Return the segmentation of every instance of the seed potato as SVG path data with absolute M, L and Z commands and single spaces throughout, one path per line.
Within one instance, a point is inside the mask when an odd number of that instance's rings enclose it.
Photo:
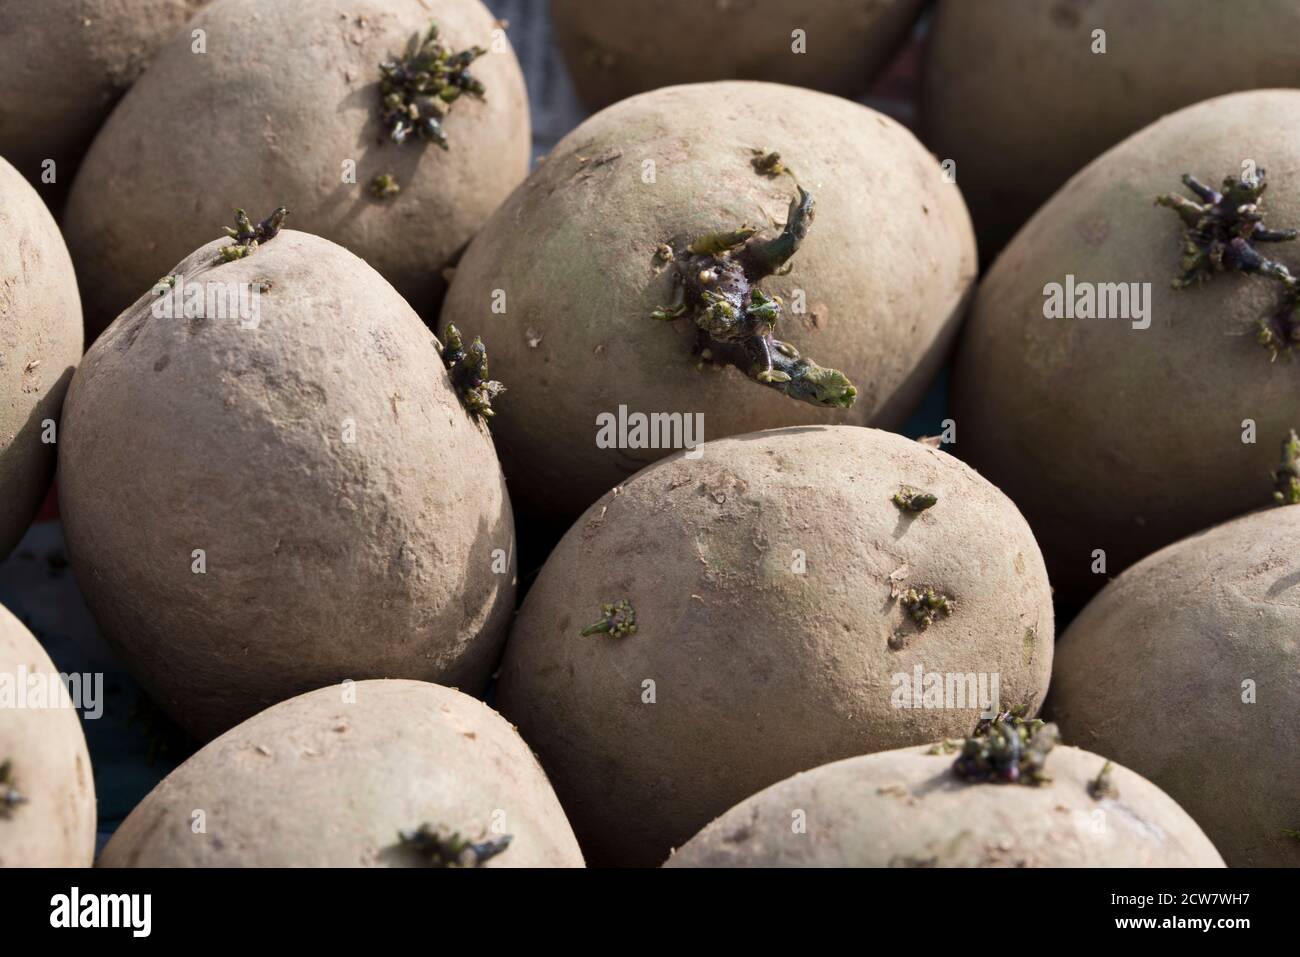
M 510 387 L 494 429 L 517 509 L 567 524 L 612 486 L 671 449 L 597 446 L 597 417 L 625 406 L 631 413 L 703 413 L 707 439 L 781 426 L 830 422 L 900 426 L 939 369 L 975 282 L 975 248 L 962 197 L 908 130 L 872 110 L 826 94 L 764 83 L 732 82 L 673 87 L 628 99 L 589 119 L 566 137 L 484 226 L 457 268 L 440 321 L 483 336 L 491 351 L 493 373 Z M 792 272 L 762 281 L 763 288 L 786 303 L 775 333 L 821 365 L 843 371 L 859 390 L 849 410 L 818 408 L 757 384 L 733 367 L 702 367 L 690 318 L 665 323 L 650 316 L 672 301 L 679 271 L 661 259 L 660 249 L 747 224 L 774 236 L 790 217 L 789 205 L 801 186 L 815 197 L 815 217 L 792 261 Z M 774 150 L 793 175 L 760 173 L 755 151 Z
M 461 866 L 514 867 L 581 867 L 584 863 L 573 833 L 540 766 L 518 734 L 486 704 L 449 688 L 408 680 L 372 680 L 324 688 L 290 699 L 252 717 L 206 746 L 173 772 L 132 811 L 105 848 L 98 863 L 102 867 L 415 867 L 456 859 Z M 484 850 L 467 849 L 457 856 L 453 835 Z M 434 842 L 414 839 L 424 826 Z M 193 826 L 200 811 L 204 829 Z
M 925 746 L 849 758 L 792 776 L 743 801 L 703 829 L 665 863 L 671 867 L 1223 867 L 1223 861 L 1207 837 L 1175 801 L 1139 774 L 1112 764 L 1106 775 L 1116 795 L 1094 797 L 1089 789 L 1108 761 L 1082 749 L 1057 745 L 1048 755 L 1046 767 L 1050 782 L 1037 785 L 969 783 L 952 774 L 953 755 L 935 755 Z
M 0 680 L 8 686 L 5 697 L 23 695 L 21 708 L 16 697 L 0 709 L 0 867 L 89 867 L 95 854 L 96 806 L 94 783 L 85 739 L 76 711 L 69 707 L 53 707 L 48 695 L 58 687 L 57 669 L 33 635 L 5 608 L 0 605 Z M 37 702 L 30 687 L 37 676 L 45 697 Z
M 920 0 L 805 0 L 796 6 L 779 0 L 748 0 L 742 3 L 701 3 L 696 0 L 602 0 L 552 0 L 551 11 L 556 37 L 581 100 L 593 111 L 643 91 L 670 85 L 728 79 L 762 80 L 807 87 L 851 97 L 860 95 L 897 50 L 922 9 Z
M 1049 705 L 1064 734 L 1084 746 L 1098 749 L 1142 774 L 1180 803 L 1210 836 L 1230 866 L 1300 866 L 1300 640 L 1300 561 L 1294 546 L 1300 534 L 1300 510 L 1289 506 L 1240 517 L 1164 548 L 1123 573 L 1085 607 L 1061 638 Z
M 430 332 L 393 288 L 362 260 L 325 239 L 286 229 L 245 258 L 218 265 L 219 240 L 201 247 L 173 270 L 177 288 L 208 291 L 233 283 L 263 289 L 249 318 L 162 318 L 154 313 L 161 295 L 149 290 L 93 345 L 69 391 L 61 450 L 61 502 L 70 559 L 85 597 L 105 635 L 162 708 L 203 741 L 282 699 L 345 678 L 413 676 L 481 692 L 495 666 L 515 602 L 514 522 L 489 433 L 459 403 Z
M 1258 320 L 1278 306 L 1278 283 L 1229 271 L 1186 289 L 1173 288 L 1185 245 L 1183 224 L 1174 212 L 1152 204 L 1160 194 L 1188 194 L 1179 179 L 1186 172 L 1217 188 L 1225 175 L 1241 176 L 1247 160 L 1266 170 L 1265 225 L 1300 227 L 1300 90 L 1246 92 L 1214 99 L 1167 116 L 1095 160 L 1034 216 L 983 279 L 957 356 L 952 399 L 960 455 L 1017 502 L 1043 548 L 1053 585 L 1067 602 L 1085 598 L 1125 567 L 1165 544 L 1265 503 L 1270 495 L 1269 471 L 1278 465 L 1277 443 L 1300 421 L 1300 367 L 1284 356 L 1274 360 L 1256 340 Z M 1149 328 L 1138 318 L 1046 318 L 1048 286 L 1065 285 L 1072 275 L 1075 288 L 1134 283 L 1147 305 Z M 1278 243 L 1258 248 L 1300 270 L 1300 244 Z
M 371 263 L 417 309 L 431 318 L 443 291 L 442 271 L 527 171 L 531 137 L 526 96 L 519 65 L 490 12 L 477 0 L 315 0 L 307 4 L 276 0 L 214 0 L 191 23 L 206 32 L 206 52 L 195 54 L 189 34 L 166 42 L 146 74 L 128 93 L 95 140 L 73 187 L 64 223 L 86 299 L 87 328 L 96 335 L 166 269 L 208 239 L 212 223 L 225 221 L 235 204 L 266 210 L 283 204 L 293 212 L 293 225 L 341 244 Z M 475 60 L 470 71 L 487 87 L 485 99 L 464 95 L 450 109 L 444 125 L 449 148 L 413 141 L 397 146 L 381 123 L 379 63 L 404 53 L 409 39 L 428 30 L 431 20 L 439 26 L 441 41 L 458 52 L 474 45 L 499 48 Z M 393 174 L 401 191 L 386 200 L 370 194 L 375 177 Z
M 907 745 L 967 731 L 984 705 L 913 709 L 895 693 L 899 674 L 910 687 L 913 671 L 999 675 L 999 700 L 1036 710 L 1047 692 L 1054 625 L 1050 591 L 1033 536 L 1010 502 L 980 476 L 946 453 L 883 431 L 852 427 L 801 427 L 712 441 L 698 460 L 681 454 L 648 467 L 593 505 L 557 546 L 530 591 L 513 627 L 498 682 L 498 704 L 540 754 L 590 859 L 620 865 L 655 865 L 726 808 L 792 773 L 855 754 Z M 909 612 L 907 590 L 930 587 L 949 601 L 949 615 L 936 612 L 927 628 Z M 587 628 L 623 600 L 635 615 L 635 633 L 594 632 Z M 934 506 L 914 513 L 892 503 L 904 484 L 938 496 Z
M 1101 153 L 1165 114 L 1209 98 L 1241 90 L 1292 86 L 1300 72 L 1300 52 L 1291 40 L 1300 29 L 1300 5 L 1293 0 L 1256 0 L 1246 6 L 1212 0 L 1068 0 L 1054 3 L 1013 0 L 939 0 L 931 23 L 921 86 L 923 139 L 941 158 L 953 159 L 977 229 L 982 257 L 991 260 L 1021 226 L 1067 179 Z
M 0 157 L 0 279 L 0 502 L 0 559 L 4 558 L 22 537 L 47 492 L 55 465 L 58 417 L 68 383 L 82 354 L 83 332 L 76 277 L 59 229 L 38 195 L 13 166 Z
M 208 0 L 6 0 L 0 7 L 0 88 L 5 92 L 0 113 L 0 155 L 4 155 L 24 176 L 57 204 L 96 132 L 123 93 L 135 82 L 162 43 L 180 31 L 185 21 Z M 53 170 L 43 167 L 46 160 L 54 160 Z M 41 178 L 52 171 L 52 183 Z

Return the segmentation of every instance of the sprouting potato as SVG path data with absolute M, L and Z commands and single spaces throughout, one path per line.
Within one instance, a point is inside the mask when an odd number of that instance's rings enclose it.
M 1216 98 L 1168 115 L 1091 163 L 1033 217 L 982 280 L 958 352 L 951 395 L 958 453 L 1017 502 L 1041 543 L 1058 599 L 1078 603 L 1136 560 L 1170 542 L 1268 502 L 1278 443 L 1300 420 L 1300 367 L 1293 359 L 1294 297 L 1280 271 L 1300 275 L 1300 242 L 1287 240 L 1300 221 L 1300 143 L 1290 130 L 1300 122 L 1300 91 L 1271 89 Z M 1196 239 L 1192 222 L 1215 205 L 1207 190 L 1233 196 Z M 1240 217 L 1233 202 L 1250 208 Z
M 491 343 L 494 371 L 510 386 L 494 429 L 516 506 L 525 515 L 567 524 L 613 485 L 682 444 L 659 434 L 610 443 L 597 436 L 604 415 L 702 416 L 704 441 L 784 425 L 836 423 L 897 427 L 903 423 L 942 364 L 975 282 L 975 248 L 961 194 L 907 129 L 885 116 L 834 96 L 766 83 L 728 82 L 672 87 L 633 97 L 589 119 L 563 139 L 474 239 L 457 268 L 441 318 Z
M 479 0 L 314 0 L 307 4 L 272 0 L 214 0 L 165 45 L 98 134 L 77 177 L 63 222 L 82 285 L 89 333 L 95 336 L 166 269 L 210 238 L 210 224 L 222 220 L 236 202 L 267 210 L 282 204 L 293 210 L 295 226 L 336 242 L 370 262 L 431 323 L 445 285 L 443 271 L 527 171 L 530 146 L 529 114 L 521 71 L 501 28 Z M 409 79 L 446 52 L 446 70 L 423 92 Z
M 735 805 L 686 843 L 665 864 L 674 867 L 1224 867 L 1222 859 L 1200 828 L 1174 800 L 1138 774 L 1082 749 L 1057 745 L 1046 756 L 1044 782 L 1032 785 L 969 782 L 954 773 L 951 747 L 939 744 L 852 757 L 792 776 Z
M 745 797 L 797 771 L 856 754 L 919 743 L 968 731 L 983 708 L 1002 703 L 1035 711 L 1046 693 L 1052 658 L 1053 614 L 1048 581 L 1030 530 L 1007 499 L 971 469 L 942 451 L 881 430 L 836 426 L 782 429 L 713 441 L 698 460 L 681 454 L 647 467 L 593 505 L 557 546 L 530 590 L 510 634 L 497 688 L 498 706 L 539 753 L 591 861 L 621 865 L 655 865 L 714 817 Z M 905 487 L 934 498 L 920 511 L 894 500 Z
M 483 703 L 447 687 L 409 680 L 370 680 L 322 688 L 278 704 L 254 716 L 207 745 L 167 777 L 131 812 L 105 848 L 98 865 L 111 867 L 582 867 L 583 859 L 570 826 L 537 760 L 510 725 Z
M 445 370 L 439 344 L 400 295 L 360 258 L 322 238 L 276 225 L 285 220 L 278 210 L 256 224 L 242 213 L 228 238 L 204 244 L 138 299 L 91 347 L 69 391 L 60 448 L 60 493 L 69 557 L 86 600 L 107 638 L 158 704 L 196 737 L 205 740 L 282 699 L 344 678 L 415 677 L 482 692 L 496 663 L 514 605 L 515 556 L 512 512 L 484 418 Z

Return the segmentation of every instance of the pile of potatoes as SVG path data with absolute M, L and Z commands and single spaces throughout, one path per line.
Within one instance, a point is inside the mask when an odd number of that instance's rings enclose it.
M 148 0 L 124 14 L 108 2 L 62 0 L 0 7 L 0 270 L 0 558 L 15 550 L 57 477 L 58 511 L 76 584 L 115 657 L 195 748 L 97 843 L 94 768 L 74 706 L 28 695 L 64 680 L 32 628 L 0 607 L 0 865 L 90 866 L 117 867 L 1171 867 L 1300 866 L 1300 507 L 1300 389 L 1292 354 L 1300 346 L 1300 104 L 1282 47 L 1225 70 L 1195 69 L 1241 28 L 1218 4 L 1191 2 L 1141 18 L 1122 3 L 938 3 L 928 18 L 920 131 L 854 100 L 907 46 L 921 2 L 552 3 L 556 44 L 591 115 L 534 163 L 528 95 L 506 28 L 480 0 Z M 1297 16 L 1282 0 L 1255 11 L 1275 45 Z M 1167 67 L 1133 51 L 1139 35 L 1169 52 Z

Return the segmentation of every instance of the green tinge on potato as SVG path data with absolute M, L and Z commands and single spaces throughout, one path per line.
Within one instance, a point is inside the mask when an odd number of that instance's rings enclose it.
M 61 505 L 71 563 L 91 611 L 122 659 L 164 710 L 202 741 L 284 698 L 345 678 L 413 677 L 482 692 L 495 665 L 515 605 L 514 521 L 490 434 L 463 407 L 444 369 L 436 340 L 398 293 L 359 257 L 319 237 L 286 228 L 247 257 L 220 263 L 221 238 L 198 249 L 171 271 L 175 284 L 146 292 L 90 349 L 69 390 L 59 447 Z M 201 304 L 205 318 L 166 315 L 172 309 Z
M 1300 121 L 1300 90 L 1245 92 L 1214 99 L 1166 116 L 1094 161 L 1044 206 L 1010 244 L 981 282 L 957 357 L 952 393 L 953 417 L 960 425 L 960 454 L 1017 502 L 1041 543 L 1058 598 L 1080 603 L 1118 572 L 1157 548 L 1269 501 L 1278 440 L 1300 421 L 1300 365 L 1280 359 L 1274 363 L 1257 341 L 1259 318 L 1277 305 L 1278 283 L 1228 274 L 1188 290 L 1172 288 L 1184 250 L 1184 223 L 1153 199 L 1176 188 L 1184 172 L 1215 183 L 1250 159 L 1270 172 L 1265 207 L 1269 226 L 1300 224 L 1300 141 L 1290 132 Z M 1048 286 L 1093 288 L 1109 310 L 1125 311 L 1115 284 L 1123 284 L 1128 313 L 1114 318 L 1049 318 L 1044 314 Z M 1284 242 L 1268 248 L 1270 256 L 1300 268 L 1300 253 Z
M 565 137 L 484 226 L 459 263 L 440 320 L 490 344 L 494 374 L 510 387 L 493 426 L 517 508 L 526 514 L 568 524 L 610 487 L 672 450 L 667 448 L 601 448 L 596 441 L 596 418 L 604 413 L 703 413 L 705 440 L 787 425 L 834 423 L 898 427 L 938 372 L 964 311 L 975 279 L 975 248 L 962 196 L 908 129 L 879 113 L 837 97 L 769 83 L 726 82 L 675 87 L 633 97 L 591 118 Z M 852 409 L 817 408 L 749 380 L 736 368 L 711 368 L 697 348 L 697 328 L 690 322 L 665 323 L 648 318 L 674 300 L 677 267 L 663 253 L 746 224 L 772 237 L 780 234 L 798 185 L 816 193 L 816 221 L 790 262 L 790 272 L 763 279 L 763 292 L 786 303 L 775 334 L 827 369 L 839 370 L 857 389 Z M 796 176 L 768 177 L 753 168 L 754 149 L 777 149 Z
M 1300 866 L 1300 804 L 1300 553 L 1300 509 L 1286 505 L 1238 518 L 1166 547 L 1122 574 L 1086 606 L 1061 637 L 1048 707 L 1067 739 L 1101 752 L 1150 779 L 1172 797 L 1201 825 L 1230 866 Z
M 39 196 L 14 167 L 0 157 L 0 335 L 0 501 L 0 560 L 6 556 L 22 537 L 47 492 L 55 467 L 58 418 L 64 396 L 83 349 L 83 329 L 76 275 L 58 227 Z
M 64 689 L 56 668 L 34 636 L 6 609 L 0 605 L 0 672 L 7 686 L 6 695 L 22 696 L 23 706 L 18 706 L 16 697 L 0 709 L 0 867 L 89 867 L 93 860 L 96 830 L 96 805 L 93 776 L 87 746 L 76 711 L 71 707 L 51 707 L 52 695 Z M 42 698 L 34 698 L 38 684 Z
M 983 709 L 975 694 L 942 707 L 902 707 L 898 677 L 911 687 L 917 669 L 946 676 L 997 677 L 999 702 L 1034 714 L 1046 693 L 1052 658 L 1053 612 L 1046 574 L 1029 528 L 1006 497 L 955 457 L 890 433 L 855 427 L 805 427 L 770 431 L 711 442 L 698 460 L 679 455 L 648 467 L 593 505 L 551 553 L 517 617 L 501 668 L 496 700 L 542 758 L 590 859 L 604 864 L 656 865 L 712 818 L 751 794 L 795 772 L 847 756 L 965 734 Z M 931 586 L 950 598 L 950 612 L 922 628 L 900 601 L 910 586 Z M 635 631 L 616 637 L 589 629 L 598 612 L 621 601 L 635 611 Z M 920 514 L 902 514 L 891 499 L 903 483 L 933 490 L 939 503 Z
M 1026 2 L 1022 0 L 939 0 L 932 18 L 921 86 L 922 138 L 940 158 L 953 160 L 977 228 L 982 259 L 990 262 L 1020 227 L 1071 176 L 1104 151 L 1165 114 L 1209 98 L 1241 90 L 1293 86 L 1300 71 L 1300 52 L 1293 40 L 1300 31 L 1300 7 L 1292 0 L 1254 0 L 1246 5 L 1210 0 L 1091 0 L 1087 3 Z M 1253 153 L 1240 152 L 1233 167 Z
M 188 31 L 170 40 L 106 122 L 80 168 L 63 222 L 82 283 L 89 332 L 96 336 L 169 266 L 207 241 L 234 205 L 266 211 L 283 204 L 293 210 L 293 226 L 337 242 L 368 261 L 431 323 L 445 287 L 442 272 L 527 171 L 530 149 L 528 105 L 521 71 L 509 44 L 476 60 L 473 70 L 487 91 L 483 99 L 460 103 L 444 124 L 450 150 L 430 144 L 398 146 L 387 139 L 379 90 L 380 66 L 436 21 L 442 38 L 454 49 L 495 43 L 497 22 L 479 0 L 314 0 L 307 4 L 274 0 L 220 0 L 201 11 L 189 25 L 207 35 L 206 53 L 195 54 Z M 385 173 L 401 184 L 400 196 L 377 203 L 368 186 Z
M 744 4 L 702 3 L 697 0 L 600 0 L 552 0 L 551 11 L 557 40 L 578 94 L 593 111 L 635 94 L 670 85 L 728 79 L 762 80 L 812 88 L 849 97 L 861 95 L 902 43 L 922 8 L 921 0 L 799 0 L 749 0 Z
M 1088 787 L 1108 761 L 1079 748 L 1056 746 L 1046 760 L 1050 782 L 1031 787 L 985 783 L 965 784 L 953 777 L 951 758 L 924 746 L 852 757 L 790 777 L 737 804 L 682 846 L 664 865 L 670 867 L 1223 867 L 1223 860 L 1197 825 L 1168 795 L 1133 771 L 1110 764 L 1111 794 L 1095 798 Z
M 416 681 L 370 680 L 321 688 L 275 705 L 226 732 L 175 770 L 133 810 L 106 846 L 98 862 L 103 867 L 396 867 L 449 866 L 430 857 L 421 835 L 459 836 L 454 843 L 496 847 L 477 867 L 582 867 L 583 859 L 573 833 L 543 771 L 520 736 L 486 704 L 452 689 Z M 459 866 L 477 866 L 473 852 L 463 857 Z

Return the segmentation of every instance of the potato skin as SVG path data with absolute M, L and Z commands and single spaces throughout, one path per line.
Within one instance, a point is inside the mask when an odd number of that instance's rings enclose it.
M 898 49 L 921 9 L 921 0 L 806 0 L 794 6 L 783 0 L 742 0 L 738 3 L 715 4 L 686 0 L 606 0 L 596 5 L 587 0 L 551 0 L 551 13 L 555 32 L 577 92 L 589 109 L 597 110 L 630 96 L 663 86 L 728 79 L 762 80 L 812 88 L 851 97 L 858 96 Z M 793 30 L 804 30 L 806 54 L 793 53 Z
M 969 731 L 980 708 L 895 709 L 891 677 L 920 665 L 928 672 L 998 673 L 1002 700 L 1037 708 L 1046 692 L 1052 658 L 1053 616 L 1047 577 L 1028 527 L 1002 494 L 952 456 L 893 434 L 855 427 L 803 427 L 713 441 L 697 461 L 677 455 L 644 470 L 593 506 L 557 546 L 524 602 L 507 645 L 497 692 L 499 706 L 539 752 L 590 859 L 605 863 L 652 865 L 737 801 L 797 771 L 863 752 L 907 745 Z M 891 573 L 904 585 L 933 584 L 955 599 L 956 611 L 919 634 L 891 594 Z M 600 605 L 625 598 L 636 611 L 638 632 L 623 638 L 578 636 L 600 613 Z M 911 518 L 890 502 L 902 482 L 937 493 L 939 504 Z M 654 681 L 655 704 L 644 703 L 645 680 Z M 888 646 L 896 631 L 908 639 L 899 651 Z M 796 573 L 797 550 L 802 550 L 806 571 Z
M 138 78 L 158 47 L 175 33 L 206 0 L 6 0 L 0 7 L 0 90 L 5 91 L 0 114 L 0 152 L 47 197 L 63 197 L 95 133 L 125 90 Z M 42 163 L 47 159 L 55 160 L 55 184 L 42 184 Z
M 63 223 L 86 295 L 87 326 L 96 335 L 168 267 L 216 234 L 238 205 L 261 217 L 282 204 L 291 210 L 290 225 L 335 241 L 370 262 L 417 310 L 431 317 L 445 287 L 441 272 L 527 171 L 531 137 L 522 74 L 510 47 L 477 60 L 472 71 L 488 88 L 486 100 L 457 102 L 446 124 L 451 149 L 385 142 L 378 109 L 378 63 L 403 51 L 411 35 L 437 21 L 443 38 L 457 49 L 491 43 L 496 21 L 478 0 L 315 0 L 307 4 L 274 0 L 218 0 L 195 17 L 193 26 L 207 31 L 208 53 L 194 55 L 188 34 L 172 39 L 104 125 L 77 178 Z M 403 191 L 390 201 L 377 201 L 367 191 L 374 176 L 394 173 Z M 344 163 L 355 161 L 355 183 L 343 183 Z
M 674 87 L 631 98 L 591 118 L 566 137 L 483 228 L 459 264 L 440 321 L 485 337 L 495 375 L 509 386 L 493 429 L 518 509 L 569 523 L 610 487 L 670 450 L 597 448 L 595 417 L 625 404 L 631 412 L 703 412 L 707 439 L 789 425 L 833 422 L 891 427 L 902 423 L 938 371 L 973 288 L 976 250 L 961 196 L 905 127 L 864 107 L 817 92 L 761 83 L 731 82 Z M 737 370 L 698 370 L 693 323 L 653 321 L 649 314 L 672 301 L 674 271 L 655 258 L 659 243 L 750 225 L 783 224 L 796 186 L 789 176 L 760 176 L 750 163 L 757 148 L 777 149 L 816 200 L 816 218 L 787 276 L 765 279 L 762 286 L 787 302 L 777 333 L 821 365 L 842 369 L 860 390 L 850 411 L 817 409 L 754 383 Z M 806 311 L 795 313 L 796 291 L 804 290 Z M 493 310 L 503 292 L 504 312 Z
M 61 501 L 70 559 L 87 602 L 118 653 L 164 709 L 202 740 L 289 696 L 345 678 L 413 676 L 481 692 L 495 664 L 515 602 L 514 523 L 489 433 L 463 409 L 442 366 L 435 339 L 397 292 L 361 259 L 320 237 L 286 229 L 247 258 L 215 266 L 220 240 L 202 247 L 173 270 L 188 283 L 266 282 L 257 329 L 243 328 L 237 319 L 156 319 L 153 293 L 144 294 L 91 348 L 69 391 L 61 450 Z M 194 574 L 195 549 L 205 552 L 206 573 Z
M 1300 562 L 1294 546 L 1300 533 L 1300 510 L 1286 506 L 1241 517 L 1166 547 L 1125 572 L 1089 603 L 1062 636 L 1048 705 L 1067 738 L 1102 751 L 1147 777 L 1181 804 L 1212 839 L 1230 866 L 1300 866 L 1300 842 L 1282 832 L 1298 828 L 1300 712 L 1300 605 Z M 1257 702 L 1245 703 L 1246 680 L 1256 683 Z
M 38 195 L 13 166 L 0 157 L 0 284 L 0 498 L 0 561 L 9 553 L 27 529 L 48 489 L 55 465 L 56 445 L 43 442 L 43 421 L 57 421 L 67 387 L 82 353 L 83 333 L 76 275 L 58 227 Z
M 952 398 L 960 454 L 1011 497 L 1024 513 L 1043 548 L 1057 596 L 1076 602 L 1099 590 L 1106 576 L 1092 573 L 1094 548 L 1106 551 L 1106 574 L 1113 575 L 1162 545 L 1268 502 L 1280 442 L 1300 419 L 1300 366 L 1284 360 L 1273 362 L 1255 338 L 1255 321 L 1277 307 L 1276 283 L 1227 273 L 1190 290 L 1171 289 L 1182 251 L 1182 224 L 1171 210 L 1152 206 L 1157 194 L 1180 191 L 1185 171 L 1217 185 L 1225 175 L 1239 173 L 1244 156 L 1267 170 L 1270 187 L 1263 200 L 1267 223 L 1277 227 L 1300 225 L 1300 90 L 1248 92 L 1211 100 L 1166 117 L 1097 159 L 1041 209 L 985 275 L 958 351 Z M 1151 326 L 1136 330 L 1128 320 L 1045 319 L 1044 286 L 1064 282 L 1068 273 L 1078 282 L 1150 282 Z M 1284 262 L 1300 266 L 1300 249 L 1281 243 L 1269 251 Z M 1256 444 L 1242 442 L 1247 419 L 1256 423 Z
M 71 708 L 0 707 L 0 763 L 10 762 L 11 783 L 25 799 L 0 820 L 0 867 L 90 867 L 94 854 L 97 816 L 94 783 L 85 738 L 76 711 Z M 26 668 L 26 675 L 57 675 L 57 669 L 35 638 L 13 614 L 0 605 L 0 672 L 17 684 L 19 667 Z
M 1077 748 L 1057 745 L 1046 759 L 1051 783 L 1035 786 L 965 783 L 952 774 L 953 755 L 931 755 L 925 746 L 853 757 L 795 775 L 743 801 L 702 830 L 667 861 L 666 867 L 1224 867 L 1221 857 L 1194 821 L 1165 793 L 1129 769 L 1113 764 L 1108 776 L 1119 794 L 1096 800 L 1087 789 L 1107 762 L 1105 758 Z M 806 832 L 792 829 L 795 811 L 803 811 Z
M 975 219 L 982 257 L 990 261 L 1022 225 L 1068 178 L 1102 152 L 1165 114 L 1209 98 L 1241 90 L 1292 86 L 1300 72 L 1300 52 L 1292 41 L 1300 30 L 1300 5 L 1293 0 L 1257 0 L 1246 7 L 1217 0 L 1099 0 L 1029 3 L 1020 0 L 940 0 L 931 22 L 923 72 L 921 116 L 924 140 L 939 156 L 957 161 L 957 175 Z M 1094 53 L 1092 31 L 1106 30 L 1106 53 Z M 1237 56 L 1229 52 L 1248 47 L 1251 55 Z
M 135 808 L 109 842 L 97 863 L 101 867 L 413 867 L 418 862 L 400 848 L 398 831 L 441 826 L 474 840 L 497 836 L 491 827 L 500 819 L 512 840 L 507 850 L 483 863 L 487 867 L 582 867 L 584 862 L 568 822 L 536 759 L 507 722 L 482 702 L 447 687 L 409 680 L 373 680 L 319 689 L 273 706 L 220 736 L 175 770 Z M 194 809 L 206 812 L 206 833 L 192 832 Z

